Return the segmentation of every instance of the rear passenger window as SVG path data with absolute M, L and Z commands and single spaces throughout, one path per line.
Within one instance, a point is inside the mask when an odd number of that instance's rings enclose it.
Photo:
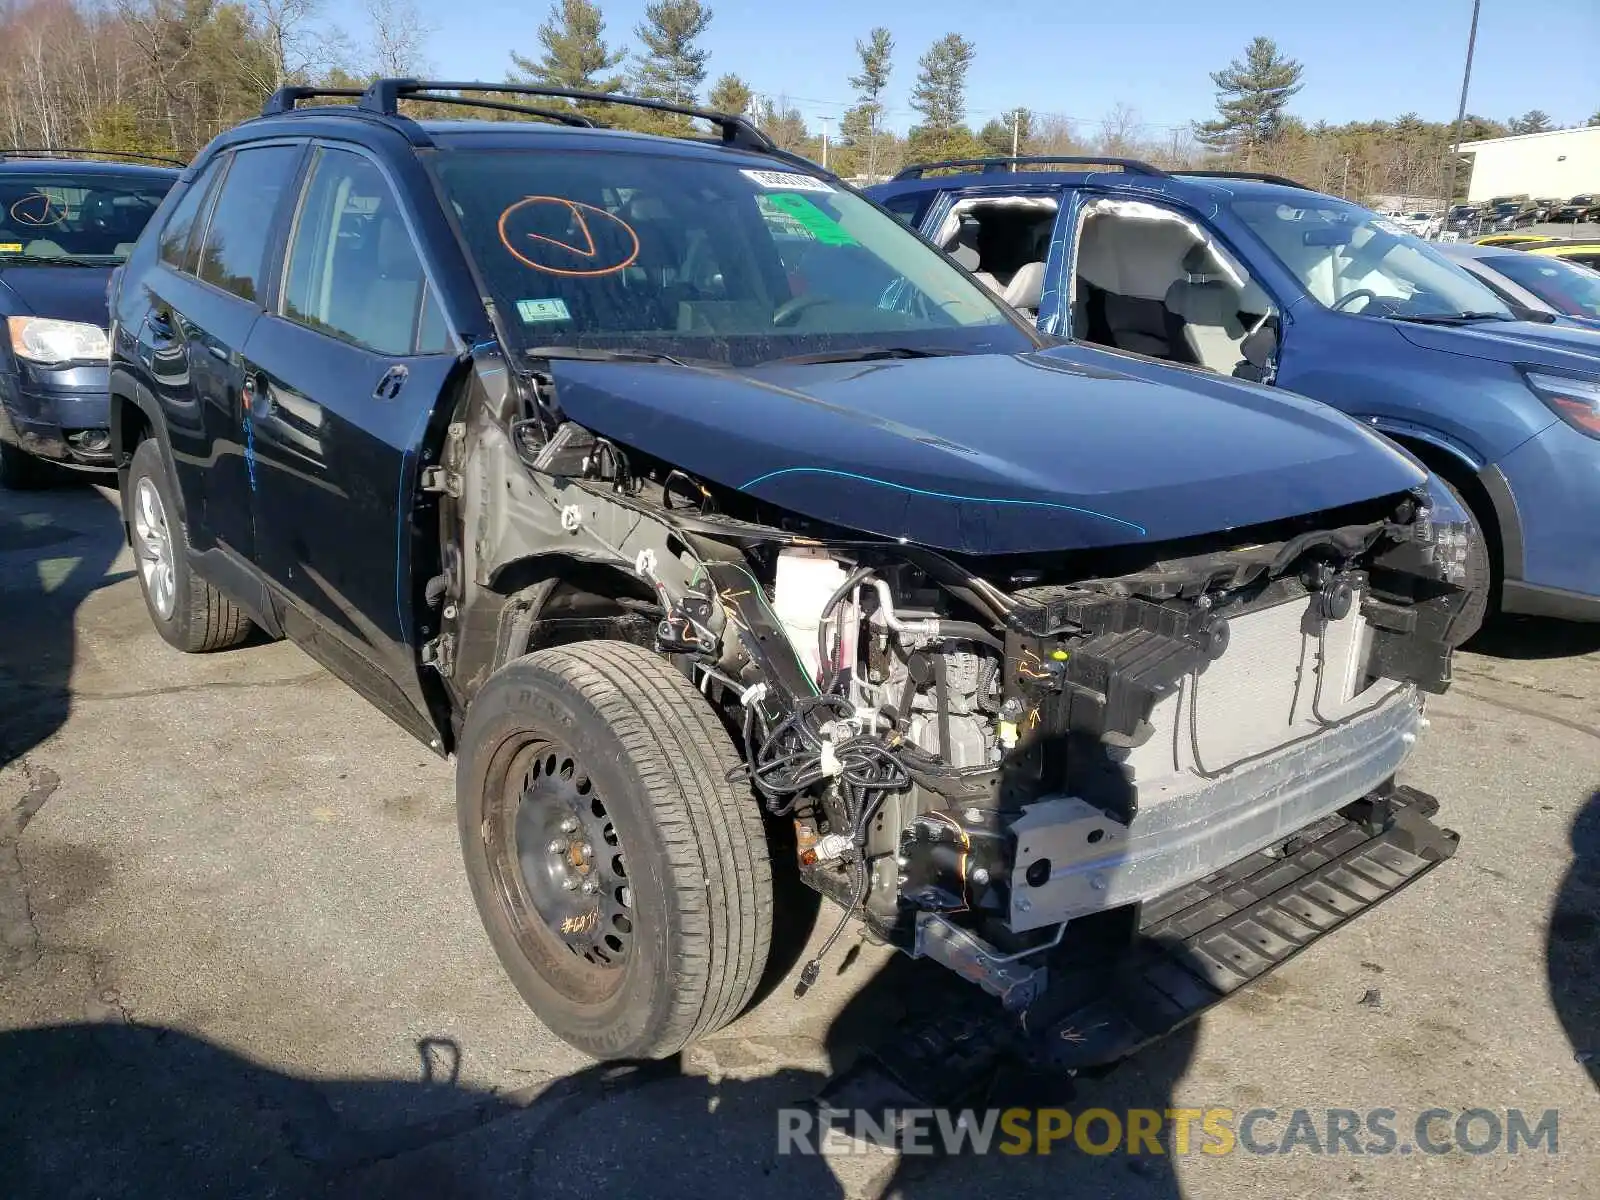
M 277 203 L 290 178 L 300 148 L 295 146 L 270 146 L 236 151 L 222 186 L 206 231 L 198 268 L 199 278 L 247 300 L 258 301 L 262 295 L 264 263 Z
M 159 241 L 159 256 L 161 261 L 179 270 L 186 269 L 187 252 L 195 231 L 197 217 L 217 172 L 217 165 L 222 159 L 214 159 L 200 175 L 191 182 L 163 229 Z
M 333 149 L 321 149 L 309 177 L 291 240 L 282 314 L 300 324 L 380 354 L 397 356 L 449 350 L 449 342 L 440 313 L 427 287 L 421 261 L 393 193 L 377 167 L 364 156 Z

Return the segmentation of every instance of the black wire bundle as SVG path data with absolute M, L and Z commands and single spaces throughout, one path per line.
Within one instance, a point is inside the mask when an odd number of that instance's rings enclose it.
M 824 770 L 824 727 L 831 721 L 855 716 L 850 702 L 840 695 L 825 694 L 805 699 L 763 737 L 759 750 L 755 749 L 755 704 L 746 707 L 744 738 L 747 776 L 764 798 L 768 811 L 778 817 L 792 813 L 802 793 L 832 778 L 836 781 L 846 814 L 853 881 L 851 902 L 815 957 L 804 966 L 795 994 L 801 997 L 817 979 L 823 959 L 864 902 L 871 883 L 864 849 L 867 829 L 888 793 L 909 787 L 912 779 L 894 751 L 873 733 L 858 734 L 833 743 L 832 750 L 840 768 L 835 774 Z

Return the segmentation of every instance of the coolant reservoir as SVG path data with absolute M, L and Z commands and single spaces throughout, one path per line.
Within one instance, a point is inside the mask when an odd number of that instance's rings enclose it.
M 843 565 L 823 553 L 806 550 L 787 549 L 781 552 L 777 558 L 773 609 L 801 661 L 806 667 L 812 679 L 818 678 L 820 667 L 818 644 L 818 630 L 823 608 L 831 596 L 844 582 L 847 574 Z

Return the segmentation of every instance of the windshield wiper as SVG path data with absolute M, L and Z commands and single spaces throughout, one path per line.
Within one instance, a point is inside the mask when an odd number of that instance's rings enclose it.
M 103 267 L 110 264 L 89 262 L 71 258 L 43 256 L 38 255 L 5 253 L 0 255 L 0 267 L 17 265 L 38 266 Z
M 1518 319 L 1508 314 L 1492 312 L 1466 312 L 1454 314 L 1387 314 L 1391 319 L 1422 324 L 1452 325 L 1480 322 L 1501 322 L 1514 321 Z
M 638 350 L 564 346 L 543 346 L 530 348 L 524 351 L 525 356 L 539 359 L 631 363 L 661 363 L 684 366 L 724 367 L 728 364 L 708 359 L 684 358 L 657 352 Z
M 769 360 L 759 365 L 802 365 L 855 362 L 888 359 L 914 359 L 966 355 L 969 351 L 946 349 L 933 349 L 898 346 L 869 346 L 859 348 L 799 355 Z

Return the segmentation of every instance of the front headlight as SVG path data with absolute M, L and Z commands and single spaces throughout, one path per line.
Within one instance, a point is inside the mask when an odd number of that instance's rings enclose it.
M 1591 437 L 1600 439 L 1600 381 L 1531 371 L 1525 371 L 1524 376 L 1535 394 L 1567 424 Z
M 49 318 L 12 316 L 8 320 L 11 349 L 18 358 L 44 365 L 56 365 L 74 362 L 106 362 L 109 357 L 109 343 L 104 329 L 95 325 Z

